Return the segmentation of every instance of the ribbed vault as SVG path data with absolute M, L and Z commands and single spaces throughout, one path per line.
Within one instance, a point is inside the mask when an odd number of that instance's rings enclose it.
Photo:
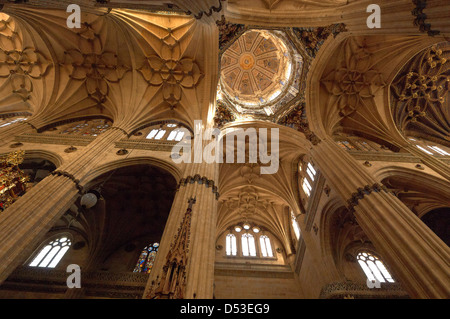
M 81 29 L 67 29 L 65 11 L 20 6 L 7 6 L 0 16 L 0 75 L 0 92 L 2 96 L 0 107 L 2 111 L 31 111 L 34 118 L 40 118 L 47 123 L 84 115 L 102 115 L 112 117 L 116 125 L 141 126 L 152 120 L 169 118 L 192 124 L 194 119 L 206 120 L 213 104 L 209 97 L 211 87 L 216 87 L 217 75 L 213 70 L 217 64 L 217 44 L 214 27 L 203 24 L 188 16 L 167 16 L 144 12 L 125 10 L 113 10 L 106 14 L 83 13 Z

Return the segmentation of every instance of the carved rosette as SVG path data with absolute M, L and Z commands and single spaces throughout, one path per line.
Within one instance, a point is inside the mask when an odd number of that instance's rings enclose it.
M 147 62 L 139 70 L 139 71 L 150 86 L 154 86 L 161 87 L 163 99 L 169 106 L 172 109 L 181 101 L 183 89 L 195 89 L 204 75 L 196 61 L 190 58 L 183 58 L 179 60 L 169 59 L 163 59 L 158 56 L 155 55 L 147 57 Z
M 21 96 L 24 101 L 28 100 L 33 89 L 32 79 L 41 79 L 47 72 L 51 64 L 43 54 L 34 48 L 26 48 L 22 50 L 11 50 L 11 51 L 0 49 L 0 78 L 9 78 L 12 88 L 12 92 Z
M 22 40 L 17 29 L 15 21 L 8 14 L 0 13 L 0 78 L 3 78 L 10 83 L 13 94 L 19 95 L 25 101 L 30 100 L 30 95 L 33 90 L 32 79 L 41 79 L 47 72 L 50 67 L 51 63 L 40 51 L 32 47 L 23 47 Z
M 373 55 L 367 48 L 364 43 L 359 43 L 354 40 L 347 40 L 343 48 L 345 52 L 342 56 L 339 64 L 328 74 L 321 80 L 327 92 L 333 97 L 330 101 L 332 105 L 331 107 L 337 108 L 340 116 L 345 117 L 349 116 L 359 109 L 365 107 L 368 99 L 373 99 L 378 91 L 387 85 L 379 71 L 373 67 L 372 59 Z
M 67 69 L 71 79 L 79 81 L 84 81 L 87 93 L 90 98 L 100 105 L 106 102 L 106 97 L 108 96 L 111 83 L 118 83 L 131 68 L 128 66 L 120 64 L 118 55 L 114 52 L 105 50 L 100 37 L 98 28 L 88 23 L 84 23 L 77 33 L 79 39 L 78 48 L 65 51 L 61 66 Z

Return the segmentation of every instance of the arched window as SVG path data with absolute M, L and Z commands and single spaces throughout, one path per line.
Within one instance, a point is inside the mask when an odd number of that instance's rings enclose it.
M 306 178 L 303 180 L 302 187 L 305 193 L 308 197 L 311 195 L 312 187 L 308 180 Z
M 73 135 L 82 136 L 93 136 L 95 137 L 103 133 L 112 126 L 112 121 L 105 119 L 88 119 L 59 125 L 55 127 L 50 128 L 42 133 L 49 134 Z
M 167 131 L 160 128 L 158 129 L 152 129 L 148 135 L 147 135 L 146 139 L 151 139 L 160 140 L 165 134 L 166 132 Z
M 254 236 L 248 233 L 244 233 L 241 238 L 242 248 L 242 252 L 243 256 L 256 256 L 256 250 L 255 241 Z
M 51 241 L 44 247 L 41 250 L 28 266 L 34 267 L 38 267 L 55 268 L 70 247 L 72 242 L 66 237 L 61 237 Z
M 298 240 L 300 236 L 300 228 L 297 221 L 295 216 L 292 210 L 291 213 L 291 220 L 295 235 Z
M 159 243 L 154 243 L 151 245 L 149 245 L 145 247 L 142 251 L 140 255 L 137 263 L 135 267 L 134 272 L 150 273 L 152 269 L 156 256 L 159 247 Z
M 381 283 L 388 282 L 394 282 L 392 277 L 386 268 L 381 260 L 377 257 L 367 252 L 362 252 L 357 255 L 358 264 L 359 263 L 367 277 L 371 282 L 376 280 Z
M 20 118 L 9 118 L 2 120 L 0 120 L 0 128 L 8 126 L 12 124 L 26 120 L 28 118 L 22 117 L 18 117 Z
M 306 165 L 304 164 L 300 164 L 299 167 L 299 173 L 300 175 L 302 188 L 304 192 L 307 197 L 310 197 L 312 192 L 313 186 L 316 179 L 317 172 L 312 163 L 307 163 Z M 304 165 L 306 167 L 301 167 Z
M 261 235 L 263 236 L 260 236 L 260 241 L 261 253 L 263 257 L 273 257 L 273 254 L 269 237 L 265 235 Z
M 168 141 L 181 141 L 185 133 L 183 130 L 178 128 L 179 129 L 173 129 L 175 130 L 171 131 L 167 138 Z
M 307 166 L 307 172 L 311 179 L 311 181 L 314 181 L 315 179 L 316 171 L 312 165 L 310 164 L 312 163 L 308 163 Z
M 439 147 L 435 145 L 429 145 L 432 143 L 426 141 L 418 140 L 412 138 L 408 138 L 417 148 L 430 155 L 450 156 L 450 153 L 445 150 L 444 147 Z
M 226 255 L 231 256 L 236 256 L 237 254 L 237 247 L 236 236 L 233 234 L 228 234 L 226 238 Z

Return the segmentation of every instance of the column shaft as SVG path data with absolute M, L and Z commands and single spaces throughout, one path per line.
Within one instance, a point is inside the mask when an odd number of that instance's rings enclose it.
M 331 140 L 324 140 L 312 148 L 311 153 L 315 162 L 327 179 L 344 201 L 349 203 L 349 208 L 353 209 L 357 221 L 393 271 L 394 275 L 413 298 L 450 298 L 450 248 L 411 211 L 396 197 L 385 189 L 380 182 L 371 177 L 358 162 Z
M 186 280 L 183 284 L 183 298 L 191 299 L 196 298 L 213 298 L 215 247 L 217 203 L 214 185 L 218 183 L 212 177 L 216 176 L 216 164 L 189 164 L 175 196 L 171 211 L 161 241 L 159 250 L 143 298 L 154 298 L 162 277 L 168 270 L 163 268 L 167 265 L 168 253 L 174 253 L 172 246 L 179 234 L 181 224 L 186 213 L 189 199 L 195 198 L 196 202 L 192 206 L 192 217 L 189 232 L 189 238 L 186 247 L 187 265 L 185 274 Z M 202 180 L 202 176 L 207 178 Z

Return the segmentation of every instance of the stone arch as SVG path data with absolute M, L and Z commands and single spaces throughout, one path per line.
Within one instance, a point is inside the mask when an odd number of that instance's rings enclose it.
M 128 166 L 144 164 L 151 165 L 165 170 L 169 172 L 174 178 L 178 182 L 182 176 L 182 172 L 181 168 L 172 163 L 168 160 L 163 160 L 155 157 L 147 156 L 137 156 L 124 159 L 113 160 L 106 163 L 101 164 L 94 169 L 85 177 L 84 182 L 88 189 L 90 185 L 93 180 L 101 175 L 113 170 L 124 167 Z
M 426 172 L 397 166 L 389 166 L 380 169 L 374 173 L 378 180 L 379 180 L 395 193 L 394 194 L 421 219 L 427 212 L 438 208 L 447 207 L 450 200 L 450 183 L 441 177 L 436 175 L 432 175 Z
M 327 267 L 338 280 L 347 279 L 361 281 L 363 273 L 356 262 L 356 255 L 359 250 L 364 249 L 374 252 L 378 255 L 379 254 L 357 222 L 352 213 L 348 211 L 339 198 L 334 197 L 325 204 L 320 219 L 320 238 L 322 257 Z
M 84 227 L 89 235 L 93 245 L 91 254 L 89 258 L 89 267 L 94 270 L 102 270 L 114 272 L 127 272 L 133 270 L 136 262 L 135 257 L 148 242 L 159 242 L 165 230 L 168 217 L 170 213 L 177 189 L 179 170 L 165 161 L 146 156 L 109 162 L 98 167 L 87 177 L 86 190 L 95 191 L 98 195 L 98 204 L 86 211 L 85 215 L 86 219 Z

